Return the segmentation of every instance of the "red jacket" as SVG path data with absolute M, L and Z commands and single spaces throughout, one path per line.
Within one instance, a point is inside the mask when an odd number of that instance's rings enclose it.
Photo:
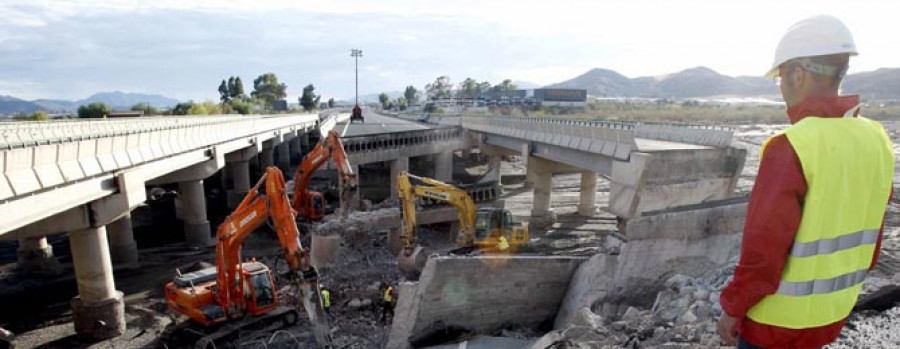
M 720 302 L 725 313 L 739 319 L 738 331 L 743 339 L 752 344 L 767 348 L 819 348 L 835 340 L 842 330 L 846 318 L 825 326 L 805 329 L 790 329 L 757 323 L 746 317 L 746 312 L 767 295 L 774 294 L 778 288 L 787 257 L 801 221 L 803 202 L 807 192 L 807 185 L 799 159 L 786 136 L 780 134 L 769 143 L 761 160 L 755 184 L 751 193 L 743 235 L 740 259 L 733 279 L 722 291 Z M 787 110 L 792 125 L 807 116 L 830 117 L 841 117 L 849 110 L 859 104 L 859 96 L 826 98 L 810 98 Z M 880 250 L 883 225 L 879 236 L 870 269 L 875 265 Z

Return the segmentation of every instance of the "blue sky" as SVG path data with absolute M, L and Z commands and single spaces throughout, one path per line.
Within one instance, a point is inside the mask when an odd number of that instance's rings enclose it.
M 841 17 L 854 33 L 861 55 L 852 61 L 851 73 L 900 66 L 900 42 L 891 28 L 900 4 L 888 1 L 588 1 L 470 0 L 448 1 L 349 1 L 345 0 L 305 1 L 84 0 L 75 2 L 52 0 L 4 0 L 0 5 L 0 94 L 29 99 L 43 98 L 82 99 L 95 92 L 116 90 L 160 94 L 181 99 L 217 99 L 216 87 L 223 78 L 240 75 L 249 91 L 255 76 L 272 71 L 288 86 L 289 99 L 295 100 L 306 84 L 313 83 L 326 98 L 353 96 L 353 59 L 348 55 L 351 48 L 361 48 L 365 55 L 360 60 L 360 94 L 399 90 L 411 83 L 420 88 L 440 75 L 449 75 L 455 83 L 469 77 L 496 83 L 505 78 L 547 84 L 568 79 L 595 67 L 611 69 L 630 77 L 666 74 L 701 65 L 729 75 L 762 75 L 769 67 L 777 40 L 792 23 L 811 15 L 826 13 Z

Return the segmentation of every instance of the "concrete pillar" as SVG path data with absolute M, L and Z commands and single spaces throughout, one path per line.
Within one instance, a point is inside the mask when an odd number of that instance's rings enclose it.
M 264 173 L 266 168 L 274 165 L 274 147 L 272 148 L 263 148 L 259 156 L 260 166 L 260 173 Z
M 555 216 L 550 204 L 551 202 L 552 178 L 552 165 L 549 161 L 533 158 L 529 160 L 529 167 L 534 167 L 534 173 L 533 207 L 531 212 L 532 220 L 532 224 L 540 225 L 551 224 L 555 221 Z
M 526 161 L 527 165 L 526 166 L 526 173 L 525 180 L 523 184 L 524 188 L 528 189 L 533 188 L 536 178 L 536 166 L 533 161 Z
M 338 176 L 339 185 L 339 189 L 342 193 L 346 193 L 342 198 L 341 205 L 342 213 L 348 208 L 354 210 L 360 210 L 361 193 L 359 183 L 359 165 L 351 164 L 350 167 L 351 171 L 356 175 L 356 190 L 352 193 L 348 191 L 345 187 L 346 183 L 343 182 L 342 178 Z
M 283 142 L 277 145 L 277 164 L 278 168 L 282 170 L 285 174 L 290 172 L 290 163 L 289 142 Z
M 123 264 L 135 264 L 138 260 L 138 251 L 136 242 L 134 239 L 131 217 L 130 213 L 117 220 L 107 225 L 107 231 L 109 243 L 109 248 L 112 262 L 118 265 Z
M 31 237 L 19 239 L 19 246 L 17 250 L 17 255 L 18 269 L 27 275 L 45 277 L 61 275 L 63 271 L 60 263 L 56 259 L 53 254 L 52 247 L 44 236 Z
M 402 248 L 401 241 L 400 236 L 401 238 L 401 228 L 391 228 L 388 234 L 387 243 L 389 251 L 393 254 L 398 254 Z
M 184 222 L 184 231 L 187 246 L 191 248 L 200 248 L 215 245 L 215 241 L 211 235 L 210 223 L 207 219 L 206 206 L 203 184 L 203 180 L 195 180 L 191 181 L 179 182 L 179 186 L 181 190 L 182 215 Z
M 301 153 L 301 155 L 305 155 L 307 153 L 312 150 L 310 143 L 309 135 L 308 133 L 304 133 L 298 137 L 300 141 Z
M 289 141 L 289 152 L 291 161 L 296 163 L 300 161 L 302 155 L 301 142 L 299 136 L 294 138 Z
M 453 154 L 452 150 L 445 150 L 435 155 L 435 179 L 445 182 L 451 182 L 453 179 Z
M 501 180 L 502 180 L 501 176 L 502 156 L 498 155 L 492 155 L 488 157 L 488 172 L 487 177 L 497 182 L 497 187 L 502 189 Z
M 581 171 L 580 194 L 578 210 L 579 215 L 590 217 L 594 215 L 596 211 L 597 173 L 589 171 Z
M 233 183 L 233 190 L 227 193 L 227 204 L 230 209 L 236 208 L 240 202 L 251 188 L 250 177 L 249 161 L 245 160 L 241 161 L 228 162 L 227 166 L 231 168 L 231 176 Z
M 76 332 L 80 335 L 97 340 L 114 337 L 124 333 L 126 326 L 125 322 L 123 294 L 115 289 L 106 228 L 100 227 L 74 231 L 69 234 L 75 274 L 79 295 L 72 300 L 73 320 Z
M 391 162 L 390 168 L 391 170 L 390 174 L 391 178 L 391 199 L 398 199 L 397 185 L 398 185 L 397 179 L 399 175 L 402 171 L 408 171 L 409 167 L 409 157 L 399 157 Z

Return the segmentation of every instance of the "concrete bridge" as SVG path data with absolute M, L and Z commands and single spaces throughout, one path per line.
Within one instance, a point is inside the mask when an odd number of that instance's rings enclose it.
M 452 151 L 478 147 L 489 157 L 494 178 L 498 181 L 501 155 L 520 155 L 527 159 L 527 182 L 534 186 L 533 222 L 552 221 L 550 190 L 553 172 L 582 172 L 580 214 L 594 215 L 597 177 L 602 176 L 613 181 L 609 212 L 627 219 L 645 212 L 724 198 L 731 193 L 743 163 L 743 151 L 729 148 L 731 133 L 727 130 L 669 126 L 572 122 L 519 118 L 432 118 L 431 124 L 397 131 L 382 121 L 383 130 L 367 114 L 366 131 L 347 135 L 346 113 L 320 119 L 318 115 L 176 117 L 0 124 L 0 208 L 9 214 L 0 216 L 0 239 L 19 239 L 19 266 L 41 268 L 55 261 L 44 235 L 68 231 L 80 296 L 72 303 L 76 331 L 98 339 L 116 335 L 124 328 L 122 294 L 114 289 L 111 263 L 124 264 L 137 262 L 137 249 L 131 229 L 130 211 L 146 200 L 146 185 L 178 183 L 187 245 L 198 248 L 214 244 L 204 202 L 203 180 L 226 167 L 234 184 L 231 200 L 241 197 L 250 189 L 250 163 L 258 159 L 261 167 L 276 164 L 285 171 L 309 144 L 309 133 L 339 128 L 353 166 L 377 162 L 389 162 L 393 187 L 398 172 L 409 169 L 409 157 L 435 155 L 435 178 L 446 181 L 452 180 Z

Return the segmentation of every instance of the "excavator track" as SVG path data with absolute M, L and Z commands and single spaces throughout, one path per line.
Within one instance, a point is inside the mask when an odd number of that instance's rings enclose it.
M 247 331 L 272 331 L 296 325 L 301 316 L 298 310 L 287 307 L 279 307 L 261 316 L 249 316 L 237 321 L 226 322 L 215 326 L 205 327 L 191 321 L 183 321 L 167 329 L 161 336 L 162 347 L 171 349 L 180 348 L 189 348 L 204 349 L 237 347 L 240 334 Z

